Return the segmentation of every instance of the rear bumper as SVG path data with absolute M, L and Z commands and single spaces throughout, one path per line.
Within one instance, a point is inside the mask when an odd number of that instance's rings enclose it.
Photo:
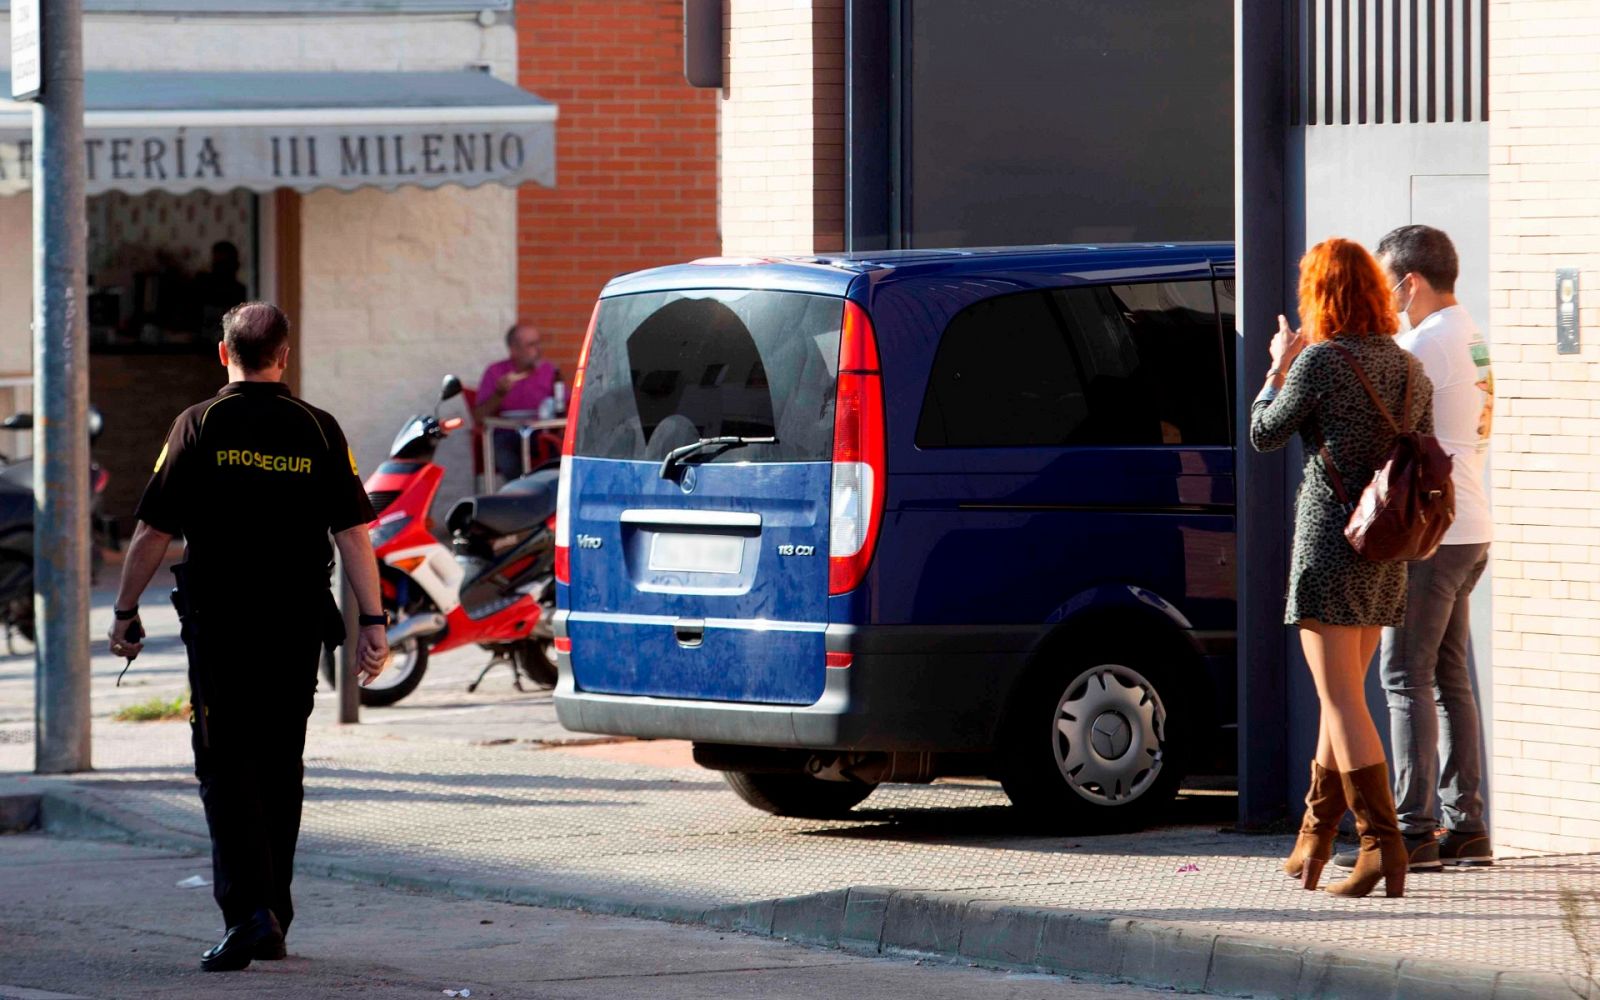
M 832 625 L 825 634 L 827 651 L 853 654 L 849 668 L 829 668 L 823 695 L 811 706 L 773 705 L 600 694 L 576 690 L 568 654 L 559 654 L 559 680 L 554 697 L 559 720 L 566 728 L 582 732 L 759 746 L 870 751 L 991 751 L 1006 697 L 1045 630 L 1040 627 L 864 627 Z M 566 612 L 557 613 L 555 634 L 566 634 Z

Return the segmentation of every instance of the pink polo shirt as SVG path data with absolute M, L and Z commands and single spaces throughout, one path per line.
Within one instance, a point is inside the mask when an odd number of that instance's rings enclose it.
M 534 412 L 543 400 L 552 396 L 557 374 L 556 366 L 548 361 L 540 361 L 529 376 L 514 384 L 501 402 L 498 412 Z M 478 387 L 477 398 L 480 402 L 491 398 L 499 379 L 514 370 L 514 364 L 509 358 L 490 364 L 485 371 Z

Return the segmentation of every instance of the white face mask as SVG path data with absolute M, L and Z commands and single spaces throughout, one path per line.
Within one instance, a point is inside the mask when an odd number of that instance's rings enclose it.
M 1409 308 L 1414 299 L 1414 295 L 1398 310 L 1398 332 L 1403 334 L 1409 332 L 1413 329 L 1409 316 Z M 1406 281 L 1404 277 L 1391 290 L 1392 295 L 1397 294 Z

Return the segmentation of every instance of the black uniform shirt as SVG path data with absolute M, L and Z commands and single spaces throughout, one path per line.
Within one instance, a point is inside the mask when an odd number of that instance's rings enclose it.
M 369 522 L 374 515 L 346 440 L 334 417 L 295 398 L 283 384 L 274 382 L 236 382 L 226 385 L 216 397 L 186 409 L 173 424 L 136 514 L 158 531 L 185 537 L 191 584 L 202 601 L 222 596 L 291 598 L 326 588 L 333 557 L 329 535 Z

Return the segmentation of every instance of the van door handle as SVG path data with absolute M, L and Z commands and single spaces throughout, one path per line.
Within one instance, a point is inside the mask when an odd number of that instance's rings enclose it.
M 700 646 L 703 642 L 704 638 L 705 623 L 703 619 L 680 619 L 674 625 L 675 637 L 680 646 L 691 648 Z

